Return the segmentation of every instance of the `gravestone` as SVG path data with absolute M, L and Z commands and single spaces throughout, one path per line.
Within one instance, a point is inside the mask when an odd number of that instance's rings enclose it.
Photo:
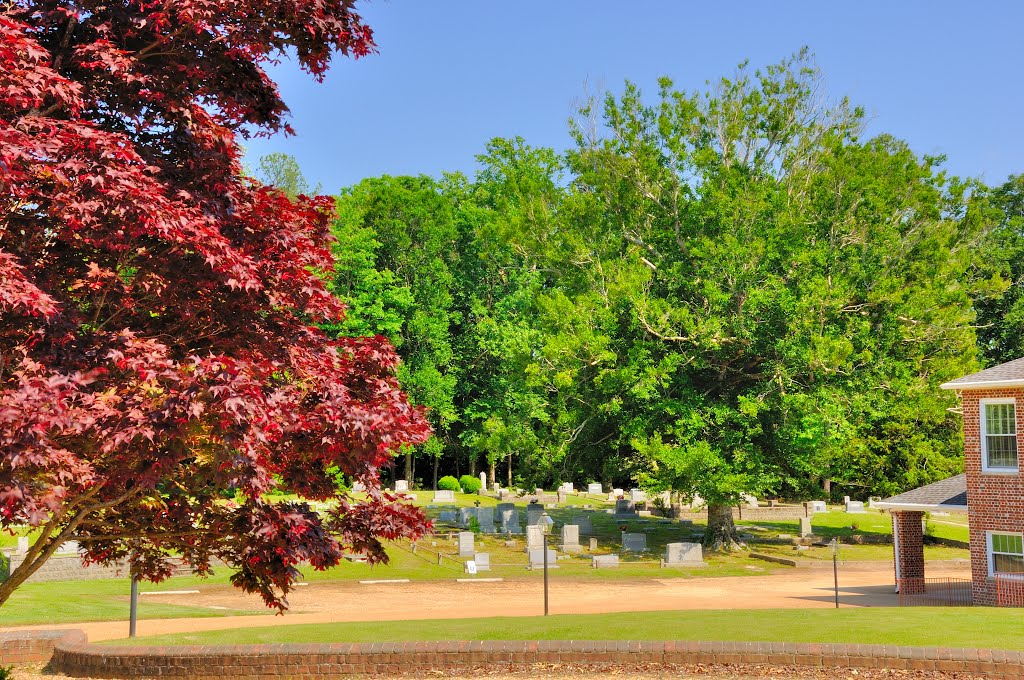
M 474 537 L 474 532 L 459 532 L 458 537 L 459 557 L 471 557 L 475 554 Z
M 583 550 L 579 543 L 579 527 L 573 524 L 563 525 L 561 532 L 561 540 L 560 549 L 566 553 L 578 553 Z
M 26 536 L 19 536 L 17 539 L 16 554 L 21 555 L 27 553 L 29 549 L 29 538 Z
M 591 551 L 594 551 L 598 549 L 598 539 L 593 537 L 589 539 L 589 546 Z
M 612 494 L 613 494 L 615 498 L 619 498 L 624 497 L 625 494 L 622 488 L 613 488 L 612 490 Z
M 496 508 L 497 516 L 497 521 L 500 525 L 502 531 L 511 531 L 518 534 L 521 530 L 518 511 L 513 503 L 499 503 Z
M 635 515 L 635 506 L 633 501 L 625 498 L 616 500 L 615 515 Z
M 494 520 L 495 516 L 495 509 L 492 507 L 481 507 L 477 509 L 477 518 L 480 528 L 483 533 L 495 533 L 496 529 Z
M 603 489 L 602 484 L 598 483 L 589 483 L 587 489 L 587 493 L 592 494 L 599 495 L 603 493 Z
M 868 508 L 874 508 L 876 503 L 880 502 L 882 498 L 874 496 L 870 496 L 868 500 Z
M 558 505 L 559 504 L 563 504 L 566 502 L 567 494 L 565 490 L 561 488 L 559 488 L 556 495 Z
M 799 518 L 800 536 L 803 537 L 808 537 L 813 535 L 812 527 L 810 518 L 805 517 Z
M 489 553 L 475 553 L 474 558 L 474 563 L 475 561 L 477 571 L 490 571 Z
M 864 503 L 861 501 L 848 501 L 846 504 L 846 513 L 862 513 L 865 511 L 864 507 Z
M 571 523 L 579 527 L 579 533 L 582 535 L 589 535 L 593 533 L 591 515 L 589 514 L 575 515 L 572 518 Z
M 701 544 L 697 543 L 681 542 L 676 543 L 670 543 L 666 545 L 665 564 L 675 566 L 705 566 Z
M 487 476 L 485 472 L 481 472 L 479 476 L 481 485 L 480 486 L 480 494 L 485 494 L 488 488 L 487 481 Z
M 64 554 L 77 554 L 80 549 L 80 544 L 76 541 L 67 541 L 62 543 L 57 552 Z
M 435 490 L 433 499 L 435 503 L 445 502 L 454 503 L 455 501 L 455 492 L 452 490 Z
M 526 551 L 543 548 L 544 540 L 544 536 L 543 527 L 539 525 L 528 525 L 526 528 Z
M 361 482 L 356 481 L 352 483 L 351 489 L 353 493 L 361 493 L 365 492 L 365 485 Z
M 823 512 L 828 512 L 828 508 L 825 501 L 815 500 L 817 501 L 810 501 L 809 508 L 812 513 Z
M 535 488 L 534 493 L 535 495 L 540 496 L 544 494 L 544 492 L 543 488 Z
M 453 510 L 445 510 L 440 512 L 440 522 L 455 523 L 458 521 L 458 517 L 457 513 Z
M 574 488 L 574 484 L 571 482 L 565 482 L 558 487 L 558 490 L 564 492 L 565 494 L 574 493 L 575 489 Z
M 544 507 L 536 503 L 527 504 L 527 525 L 537 525 L 544 513 Z
M 747 494 L 743 494 L 742 497 L 747 507 L 752 509 L 756 509 L 759 507 L 758 500 L 755 496 Z
M 647 550 L 647 538 L 645 533 L 634 533 L 622 532 L 622 550 L 629 552 L 642 552 Z
M 706 502 L 700 495 L 695 493 L 692 500 L 688 506 L 692 509 L 698 509 L 703 508 L 706 504 Z
M 619 565 L 619 556 L 616 554 L 611 554 L 607 555 L 594 555 L 592 558 L 592 567 L 595 569 L 610 568 L 617 568 Z
M 850 496 L 844 496 L 843 498 L 843 502 L 844 506 L 848 504 L 849 504 L 850 500 L 851 500 Z
M 543 568 L 544 562 L 544 549 L 540 548 L 528 550 L 529 560 L 530 568 Z M 555 550 L 549 548 L 547 551 L 548 569 L 558 568 L 557 561 L 557 554 Z
M 501 491 L 501 487 L 499 483 L 493 481 L 492 486 L 492 490 L 494 493 L 498 493 Z
M 477 514 L 477 508 L 473 507 L 471 508 L 459 508 L 459 525 L 465 527 L 470 526 L 470 518 L 476 518 Z
M 399 492 L 404 492 L 409 490 L 408 481 L 406 480 L 396 480 L 394 483 L 394 491 Z
M 614 501 L 618 499 L 614 492 L 609 492 L 606 498 L 607 501 Z
M 630 490 L 629 494 L 630 500 L 635 503 L 639 502 L 643 502 L 647 500 L 646 493 L 641 489 L 634 489 L 636 488 Z

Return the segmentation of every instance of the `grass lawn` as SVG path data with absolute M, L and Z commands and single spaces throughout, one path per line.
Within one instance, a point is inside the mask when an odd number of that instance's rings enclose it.
M 137 638 L 131 644 L 148 645 L 361 642 L 444 640 L 701 640 L 818 642 L 1024 649 L 1024 618 L 1018 609 L 978 608 L 913 608 L 891 609 L 871 608 L 788 610 L 732 610 L 618 613 L 611 615 L 559 615 L 547 617 L 520 617 L 300 625 L 218 631 Z M 124 640 L 105 644 L 126 644 Z

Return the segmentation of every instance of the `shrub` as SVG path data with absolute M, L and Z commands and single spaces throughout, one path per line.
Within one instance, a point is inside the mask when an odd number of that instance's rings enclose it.
M 448 475 L 440 478 L 437 483 L 437 489 L 442 490 L 449 490 L 457 492 L 461 491 L 460 483 L 455 477 Z
M 471 475 L 463 475 L 458 481 L 463 491 L 467 493 L 478 493 L 481 489 L 481 484 L 479 479 Z
M 0 680 L 13 680 L 15 676 L 14 675 L 14 666 L 0 666 Z

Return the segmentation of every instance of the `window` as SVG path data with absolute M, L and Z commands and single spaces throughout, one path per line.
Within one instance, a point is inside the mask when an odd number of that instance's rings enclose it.
M 982 465 L 984 471 L 1016 471 L 1018 467 L 1018 458 L 1016 432 L 1015 404 L 1013 399 L 994 400 L 982 400 L 981 405 Z
M 1024 573 L 1024 535 L 1017 533 L 1004 533 L 988 532 L 989 569 L 990 575 L 1012 573 Z

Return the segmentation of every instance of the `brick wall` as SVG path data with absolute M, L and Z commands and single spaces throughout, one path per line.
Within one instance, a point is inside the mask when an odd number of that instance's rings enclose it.
M 1017 441 L 1019 455 L 1024 456 L 1024 388 L 1007 389 L 966 390 L 962 392 L 965 462 L 968 498 L 973 590 L 974 604 L 996 605 L 996 590 L 994 581 L 988 576 L 987 531 L 1024 532 L 1024 482 L 1019 469 L 1016 474 L 995 474 L 982 472 L 980 406 L 980 399 L 1012 397 L 1016 399 Z
M 65 641 L 70 646 L 80 646 L 85 645 L 87 639 L 85 633 L 79 630 L 57 630 L 53 631 L 21 631 L 4 633 L 0 631 L 0 667 L 10 664 L 35 663 L 46 663 L 51 659 L 56 644 L 60 641 Z
M 892 511 L 893 535 L 898 535 L 898 541 L 894 541 L 895 559 L 899 561 L 900 571 L 898 579 L 901 594 L 912 594 L 925 592 L 925 568 L 923 548 L 923 512 L 915 511 Z
M 843 668 L 925 669 L 968 673 L 1006 679 L 1024 677 L 1024 653 L 1015 651 L 805 643 L 629 641 L 471 641 L 384 643 L 291 644 L 218 647 L 123 647 L 96 646 L 68 641 L 56 644 L 51 664 L 52 672 L 73 676 L 99 678 L 176 677 L 241 679 L 275 677 L 308 680 L 366 674 L 422 674 L 456 668 L 494 667 L 507 670 L 528 669 L 536 663 L 587 665 L 597 668 L 611 664 L 643 664 L 664 665 L 687 664 L 768 664 L 798 667 L 830 667 L 838 672 Z

